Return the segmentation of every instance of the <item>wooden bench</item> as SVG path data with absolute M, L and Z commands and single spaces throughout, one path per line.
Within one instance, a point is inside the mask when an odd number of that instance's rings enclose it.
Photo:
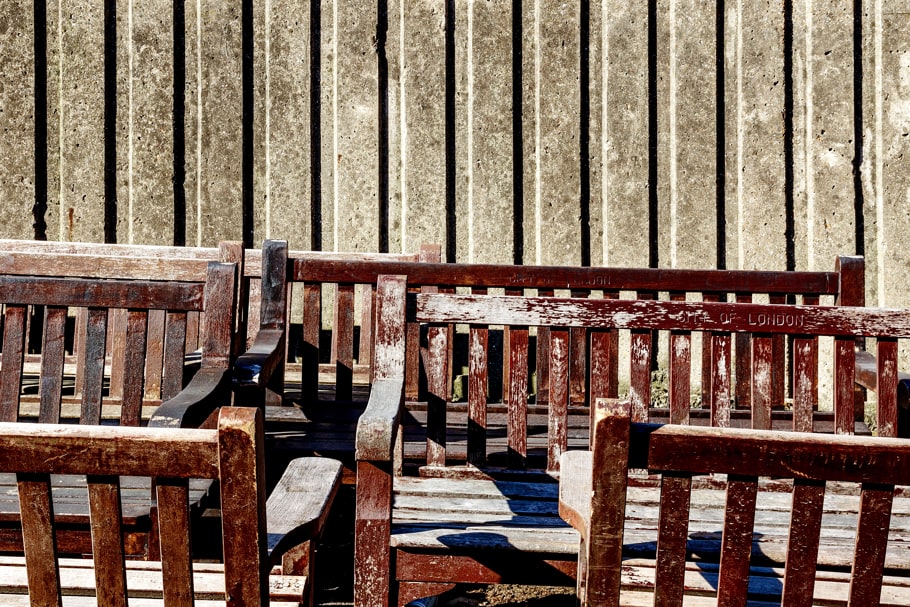
M 324 458 L 299 462 L 310 471 L 305 488 L 298 494 L 313 506 L 309 519 L 285 520 L 287 535 L 281 539 L 266 530 L 268 520 L 278 517 L 287 519 L 286 500 L 265 499 L 263 431 L 260 411 L 253 408 L 227 408 L 221 410 L 216 429 L 168 429 L 0 423 L 0 473 L 16 476 L 18 498 L 31 506 L 23 511 L 24 557 L 0 557 L 0 601 L 4 605 L 55 605 L 83 605 L 126 605 L 166 605 L 217 605 L 299 605 L 309 600 L 310 578 L 304 575 L 270 575 L 273 565 L 280 565 L 282 550 L 293 546 L 294 539 L 310 539 L 319 528 L 312 523 L 323 518 L 339 480 L 340 464 Z M 137 476 L 154 478 L 160 525 L 160 560 L 128 561 L 120 510 L 123 493 L 130 491 L 124 479 Z M 91 560 L 64 558 L 60 545 L 61 526 L 53 479 L 59 474 L 83 475 L 92 530 Z M 218 481 L 222 513 L 220 538 L 207 538 L 221 543 L 224 562 L 193 562 L 191 519 L 187 516 L 192 505 L 191 478 Z
M 365 406 L 373 378 L 374 306 L 377 277 L 385 271 L 440 260 L 440 247 L 424 244 L 419 254 L 375 254 L 290 251 L 286 242 L 270 240 L 264 243 L 261 255 L 260 306 L 255 340 L 234 366 L 235 390 L 238 399 L 245 403 L 259 403 L 267 406 L 267 436 L 272 454 L 318 453 L 342 459 L 352 470 L 355 422 Z M 417 396 L 416 370 L 411 377 L 411 392 Z M 248 252 L 248 276 L 252 277 L 254 257 Z M 299 335 L 292 331 L 292 321 L 299 321 L 302 330 Z M 417 345 L 417 334 L 412 330 L 409 338 Z
M 380 333 L 400 334 L 408 320 L 424 324 L 427 336 L 422 351 L 428 394 L 426 417 L 418 424 L 407 424 L 416 412 L 403 406 L 404 394 L 374 392 L 357 428 L 356 605 L 396 605 L 450 588 L 455 583 L 499 583 L 574 584 L 578 537 L 557 515 L 556 480 L 563 451 L 589 448 L 590 407 L 570 403 L 571 328 L 584 328 L 588 334 L 587 374 L 592 385 L 600 383 L 616 350 L 605 336 L 616 329 L 630 332 L 625 360 L 650 360 L 655 331 L 670 332 L 669 373 L 673 383 L 667 407 L 645 407 L 635 393 L 648 387 L 632 381 L 633 419 L 666 419 L 681 423 L 793 428 L 842 433 L 865 428 L 855 417 L 856 342 L 859 337 L 876 339 L 877 425 L 881 436 L 895 433 L 898 416 L 897 339 L 910 337 L 910 316 L 904 311 L 834 306 L 439 294 L 416 294 L 408 304 L 404 277 L 381 279 L 389 295 L 379 298 L 377 356 L 395 362 L 394 377 L 404 376 L 405 347 Z M 470 354 L 468 404 L 457 408 L 448 401 L 450 324 L 467 325 Z M 697 414 L 690 408 L 691 352 L 688 347 L 696 331 L 712 346 L 711 408 Z M 539 407 L 529 399 L 531 328 L 547 328 L 550 351 L 547 406 Z M 508 400 L 492 402 L 488 397 L 490 326 L 508 326 Z M 834 412 L 815 411 L 819 395 L 819 335 L 832 336 Z M 775 341 L 791 337 L 789 376 L 776 376 L 770 370 Z M 731 362 L 735 333 L 751 333 L 749 365 L 743 368 Z M 749 382 L 751 407 L 740 417 L 733 408 L 734 382 Z M 780 557 L 779 529 L 758 540 L 769 560 Z M 719 537 L 705 536 L 699 549 L 706 559 L 719 552 Z M 843 552 L 831 549 L 821 555 L 831 566 L 844 563 Z M 892 563 L 896 569 L 910 569 L 910 560 L 903 556 Z M 639 507 L 655 512 L 646 495 Z M 774 400 L 789 389 L 787 402 Z M 590 399 L 603 390 L 589 389 Z
M 906 551 L 899 519 L 907 516 L 906 506 L 896 497 L 896 485 L 910 485 L 910 443 L 903 440 L 758 431 L 631 424 L 629 403 L 600 401 L 594 414 L 592 450 L 568 452 L 562 455 L 559 501 L 560 514 L 580 532 L 578 592 L 580 606 L 639 605 L 720 605 L 772 604 L 795 605 L 910 605 L 910 584 L 904 570 L 898 577 L 891 569 L 897 552 Z M 698 478 L 722 475 L 725 497 L 710 525 L 714 535 L 723 533 L 722 547 L 718 559 L 701 559 L 696 545 L 705 521 L 698 504 Z M 654 503 L 659 524 L 648 529 L 649 543 L 657 544 L 655 558 L 642 558 L 636 554 L 644 529 L 636 506 L 640 490 L 631 483 L 638 468 L 658 477 Z M 781 519 L 785 533 L 782 564 L 770 567 L 761 553 L 761 528 L 773 517 Z M 834 534 L 839 536 L 833 549 L 847 553 L 844 567 L 823 567 Z M 777 484 L 787 483 L 785 491 L 768 494 L 760 488 L 771 478 Z M 826 486 L 855 490 L 849 498 L 826 493 Z
M 0 253 L 0 302 L 3 306 L 2 367 L 0 371 L 0 421 L 167 427 L 199 427 L 220 407 L 231 402 L 230 364 L 237 265 L 205 261 L 206 273 L 194 280 L 119 279 L 123 258 L 89 257 L 92 273 L 82 271 L 73 257 L 67 259 L 74 276 L 93 274 L 93 278 L 27 275 L 28 267 L 41 274 L 46 256 L 24 253 Z M 57 533 L 59 551 L 77 555 L 88 551 L 90 542 L 84 481 L 64 475 L 55 479 L 54 497 L 61 526 Z M 148 535 L 154 524 L 149 479 L 131 479 L 123 496 L 123 520 L 127 535 L 125 548 L 132 557 L 155 554 L 154 534 Z M 0 551 L 21 551 L 20 510 L 14 493 L 6 491 L 0 503 Z M 187 341 L 201 344 L 198 369 L 185 386 Z M 206 316 L 197 342 L 190 329 L 191 314 Z M 76 361 L 76 385 L 64 383 L 66 360 Z M 35 364 L 34 394 L 23 394 L 31 359 Z M 193 500 L 200 505 L 208 488 L 208 483 L 193 483 Z M 153 376 L 160 386 L 160 398 L 148 399 L 146 389 Z M 39 337 L 33 344 L 33 355 L 27 353 L 29 325 Z M 72 331 L 77 311 L 84 312 L 85 322 Z M 117 334 L 111 326 L 118 315 L 124 322 Z M 80 345 L 78 356 L 66 350 L 73 341 Z M 158 317 L 162 333 L 156 335 L 151 319 Z M 15 481 L 8 475 L 1 480 L 8 486 Z M 111 332 L 119 338 L 110 345 Z

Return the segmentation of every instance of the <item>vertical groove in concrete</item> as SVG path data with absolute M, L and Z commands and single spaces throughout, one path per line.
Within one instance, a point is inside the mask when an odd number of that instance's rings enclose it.
M 32 236 L 32 208 L 36 201 L 36 135 L 35 130 L 36 100 L 33 94 L 35 82 L 34 40 L 38 33 L 34 31 L 32 3 L 18 0 L 7 0 L 0 15 L 0 64 L 3 68 L 3 81 L 0 87 L 0 122 L 3 126 L 4 135 L 0 140 L 0 163 L 4 168 L 0 175 L 0 199 L 5 201 L 4 208 L 6 213 L 0 233 L 5 238 L 27 238 Z
M 877 265 L 876 270 L 879 306 L 887 302 L 885 257 L 886 249 L 885 241 L 886 233 L 884 182 L 884 110 L 883 106 L 884 84 L 884 17 L 883 12 L 884 0 L 874 0 L 873 14 L 874 25 L 874 136 L 874 182 L 875 216 L 877 229 L 876 250 Z
M 59 79 L 59 86 L 54 94 L 57 98 L 60 119 L 59 140 L 59 182 L 58 199 L 59 239 L 103 242 L 104 238 L 104 52 L 104 9 L 100 4 L 89 5 L 71 0 L 60 0 L 57 24 Z
M 605 265 L 647 267 L 649 260 L 649 212 L 648 208 L 649 168 L 649 124 L 648 55 L 642 50 L 647 48 L 648 26 L 648 2 L 642 1 L 606 0 L 602 13 L 609 16 L 604 28 L 606 58 L 604 62 L 604 102 L 606 106 L 603 137 L 604 188 L 603 197 L 605 230 L 604 243 Z

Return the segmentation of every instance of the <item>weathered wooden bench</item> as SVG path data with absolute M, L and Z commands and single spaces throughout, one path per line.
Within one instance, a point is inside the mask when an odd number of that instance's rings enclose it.
M 26 253 L 0 253 L 0 302 L 3 306 L 2 367 L 0 371 L 0 421 L 135 426 L 196 427 L 205 423 L 218 408 L 231 402 L 230 364 L 237 265 L 205 261 L 206 273 L 196 279 L 168 280 L 109 278 L 119 275 L 124 259 L 107 257 L 86 257 L 92 272 L 82 270 L 71 256 L 69 268 L 75 277 L 27 275 L 29 266 L 38 274 L 52 272 L 39 264 L 50 261 L 45 256 Z M 74 554 L 86 553 L 90 545 L 87 505 L 84 482 L 74 477 L 55 477 L 54 497 L 61 526 L 57 534 L 59 551 Z M 149 532 L 154 524 L 149 479 L 130 479 L 123 494 L 123 522 L 127 532 L 126 551 L 132 556 L 146 556 L 157 551 Z M 21 551 L 20 510 L 14 492 L 4 491 L 0 504 L 0 551 Z M 201 344 L 198 368 L 187 384 L 185 359 L 189 340 Z M 198 341 L 190 335 L 190 315 L 206 316 Z M 67 357 L 77 365 L 75 385 L 63 381 Z M 201 504 L 209 484 L 193 483 L 193 503 Z M 149 400 L 146 389 L 152 377 L 157 378 L 161 396 Z M 30 325 L 37 337 L 32 354 L 28 353 Z M 119 332 L 111 327 L 118 315 L 124 320 Z M 30 359 L 37 376 L 33 383 L 28 375 Z M 78 355 L 66 350 L 74 342 L 80 345 Z M 34 386 L 34 394 L 24 394 L 26 382 Z M 85 320 L 81 326 L 73 320 L 83 311 Z M 7 487 L 15 480 L 7 474 L 2 480 Z M 161 334 L 153 330 L 158 324 L 149 319 L 159 318 Z M 112 332 L 118 338 L 112 346 L 109 341 Z
M 267 406 L 267 433 L 271 452 L 288 454 L 317 453 L 340 458 L 353 468 L 354 426 L 365 405 L 373 378 L 374 306 L 377 277 L 385 271 L 439 260 L 440 247 L 424 245 L 419 254 L 334 253 L 289 251 L 286 241 L 265 241 L 261 254 L 260 307 L 258 314 L 258 331 L 252 344 L 234 365 L 235 389 L 238 399 L 245 403 L 259 403 Z M 417 396 L 417 381 L 415 364 L 409 391 Z M 254 257 L 248 251 L 248 276 L 252 277 Z M 298 320 L 302 330 L 298 336 L 291 330 Z M 417 333 L 411 330 L 409 337 L 417 348 Z
M 600 401 L 594 413 L 592 449 L 562 454 L 559 500 L 560 514 L 580 532 L 578 595 L 580 606 L 741 604 L 817 605 L 910 605 L 910 585 L 905 570 L 898 577 L 888 570 L 906 549 L 902 519 L 908 515 L 903 499 L 895 498 L 897 485 L 910 485 L 910 443 L 904 440 L 740 430 L 631 424 L 629 403 Z M 713 509 L 719 514 L 708 523 L 699 504 L 698 478 L 706 475 L 724 478 L 724 500 Z M 640 488 L 633 486 L 636 468 L 657 476 L 653 506 L 660 514 L 647 516 L 651 526 L 646 529 L 638 509 Z M 780 550 L 785 551 L 779 566 L 769 566 L 760 551 L 764 543 L 760 531 L 774 517 L 786 533 Z M 723 534 L 722 547 L 718 559 L 699 559 L 698 541 L 706 524 L 714 535 Z M 826 552 L 832 549 L 832 530 L 840 536 L 834 550 L 846 552 L 845 567 L 824 567 Z M 643 533 L 656 548 L 655 558 L 637 557 Z M 852 496 L 826 494 L 826 487 L 854 488 Z M 760 490 L 770 480 L 787 488 L 774 494 Z
M 403 406 L 404 394 L 374 392 L 357 428 L 356 605 L 403 604 L 412 598 L 437 593 L 457 583 L 502 583 L 574 584 L 578 537 L 557 515 L 556 482 L 562 452 L 589 447 L 590 407 L 570 403 L 571 328 L 584 328 L 588 334 L 587 374 L 592 385 L 599 383 L 616 352 L 606 335 L 615 330 L 630 331 L 625 359 L 650 361 L 656 331 L 671 332 L 668 359 L 671 386 L 668 407 L 643 406 L 635 394 L 647 390 L 647 375 L 632 379 L 633 419 L 660 419 L 683 423 L 786 428 L 842 433 L 865 429 L 855 416 L 856 341 L 860 338 L 876 339 L 877 432 L 893 436 L 898 420 L 898 339 L 910 337 L 910 315 L 903 311 L 833 306 L 477 295 L 417 294 L 408 304 L 404 277 L 381 279 L 389 296 L 379 298 L 377 356 L 396 362 L 395 378 L 404 374 L 405 347 L 381 333 L 399 334 L 408 320 L 425 324 L 427 336 L 422 351 L 428 394 L 426 417 L 418 424 L 407 424 L 416 412 Z M 456 408 L 448 400 L 450 329 L 451 324 L 467 326 L 470 353 L 468 403 Z M 690 407 L 691 341 L 697 332 L 712 346 L 711 408 L 697 412 Z M 490 370 L 489 339 L 490 326 L 508 326 L 508 400 L 493 403 L 487 395 Z M 539 407 L 529 399 L 531 328 L 547 327 L 550 353 L 546 407 Z M 815 411 L 819 396 L 819 335 L 831 336 L 833 412 Z M 771 373 L 775 341 L 790 337 L 788 375 Z M 781 529 L 772 525 L 757 544 L 769 560 L 780 558 Z M 732 364 L 734 334 L 751 333 L 749 365 Z M 750 384 L 750 408 L 740 417 L 732 407 L 735 382 Z M 720 552 L 720 537 L 700 536 L 699 555 L 708 560 Z M 832 567 L 846 562 L 834 541 L 820 556 Z M 910 559 L 898 555 L 891 567 L 910 570 Z M 639 508 L 655 512 L 645 493 Z M 706 486 L 705 503 L 711 503 L 711 486 Z M 591 399 L 604 390 L 589 389 Z
M 0 423 L 0 472 L 16 477 L 18 499 L 30 506 L 23 510 L 24 557 L 0 557 L 0 602 L 4 605 L 57 605 L 92 605 L 125 605 L 129 596 L 130 605 L 299 605 L 309 600 L 310 577 L 303 575 L 269 575 L 274 565 L 281 565 L 282 551 L 314 536 L 326 507 L 331 503 L 340 473 L 340 465 L 326 458 L 301 460 L 299 466 L 309 471 L 305 485 L 298 488 L 297 500 L 310 502 L 314 515 L 291 521 L 283 499 L 265 498 L 263 432 L 261 413 L 256 408 L 222 408 L 216 429 L 172 429 Z M 129 561 L 124 539 L 128 531 L 121 523 L 120 511 L 123 494 L 131 490 L 125 480 L 132 477 L 153 477 L 159 516 L 160 558 L 153 561 Z M 64 558 L 59 536 L 67 530 L 60 520 L 54 480 L 60 474 L 81 476 L 90 499 L 86 502 L 92 530 L 91 559 Z M 220 538 L 208 538 L 222 545 L 223 562 L 192 562 L 192 519 L 187 516 L 192 506 L 192 478 L 218 481 L 222 517 Z M 266 520 L 283 517 L 287 535 L 278 538 Z

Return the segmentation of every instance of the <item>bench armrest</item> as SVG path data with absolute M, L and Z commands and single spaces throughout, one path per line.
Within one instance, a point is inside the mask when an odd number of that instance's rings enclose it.
M 333 459 L 318 457 L 303 457 L 292 460 L 267 500 L 267 527 L 268 549 L 272 565 L 280 565 L 283 556 L 296 547 L 317 539 L 321 536 L 330 509 L 340 485 L 343 464 Z
M 382 462 L 393 461 L 397 435 L 399 430 L 400 418 L 404 400 L 404 380 L 401 376 L 384 379 L 378 379 L 373 384 L 367 406 L 357 423 L 356 436 L 356 461 L 369 461 Z
M 238 357 L 234 364 L 233 382 L 235 390 L 246 398 L 255 399 L 255 403 L 248 404 L 261 404 L 264 400 L 265 389 L 271 384 L 275 372 L 283 367 L 285 352 L 285 335 L 283 330 L 261 328 L 258 333 L 253 343 L 247 351 Z
M 193 377 L 189 384 L 175 396 L 162 403 L 149 420 L 148 427 L 166 427 L 189 428 L 200 427 L 210 415 L 220 407 L 231 403 L 231 377 L 229 369 L 217 368 L 201 368 Z
M 872 353 L 862 350 L 857 350 L 855 354 L 855 383 L 862 387 L 872 391 L 877 391 L 877 359 Z M 898 385 L 897 402 L 899 410 L 907 410 L 910 406 L 910 374 L 898 371 Z

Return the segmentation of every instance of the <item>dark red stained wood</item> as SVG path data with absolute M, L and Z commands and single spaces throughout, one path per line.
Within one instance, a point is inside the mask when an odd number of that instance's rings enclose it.
M 163 374 L 164 340 L 165 320 L 166 312 L 162 310 L 150 310 L 148 313 L 147 344 L 145 358 L 145 380 L 143 399 L 161 399 L 161 391 Z
M 759 331 L 799 335 L 805 334 L 858 336 L 883 334 L 895 337 L 910 337 L 910 318 L 901 310 L 876 308 L 856 309 L 844 307 L 694 302 L 661 302 L 642 300 L 568 299 L 553 298 L 488 296 L 486 303 L 479 305 L 475 295 L 418 295 L 417 320 L 424 321 L 431 318 L 438 322 L 573 326 L 587 326 L 593 328 L 660 329 L 732 332 L 748 332 Z
M 877 382 L 877 411 L 876 428 L 878 436 L 893 437 L 897 436 L 898 421 L 897 417 L 898 411 L 897 395 L 898 391 L 898 345 L 897 340 L 879 338 L 877 342 L 877 357 L 878 361 Z
M 749 567 L 751 555 L 757 491 L 757 478 L 732 477 L 728 479 L 727 496 L 718 585 L 718 607 L 744 607 L 746 603 Z
M 713 397 L 711 389 L 713 382 L 712 370 L 713 342 L 713 333 L 702 333 L 702 381 L 701 385 L 702 401 L 702 407 L 709 410 L 713 410 Z M 703 296 L 703 301 L 716 303 L 720 301 L 720 294 L 706 293 Z
M 698 291 L 721 293 L 732 292 L 837 294 L 839 285 L 837 273 L 831 272 L 774 272 L 731 270 L 705 270 L 581 267 L 559 266 L 517 266 L 502 264 L 429 263 L 383 260 L 358 260 L 294 258 L 293 280 L 300 282 L 317 275 L 325 282 L 372 283 L 378 274 L 400 274 L 409 276 L 409 284 L 421 285 L 520 288 L 662 291 L 692 291 L 695 284 Z
M 835 432 L 842 434 L 852 434 L 854 425 L 854 390 L 855 356 L 854 351 L 855 341 L 851 338 L 835 338 L 834 349 L 834 396 Z
M 14 306 L 6 305 L 5 310 L 3 332 L 3 361 L 0 367 L 0 421 L 14 422 L 18 419 L 19 394 L 26 334 L 26 321 L 27 309 L 23 306 Z
M 471 327 L 469 331 L 469 337 L 468 418 L 468 462 L 478 467 L 484 465 L 486 458 L 488 363 L 489 330 L 485 327 Z
M 682 424 L 688 423 L 690 404 L 691 346 L 691 334 L 687 332 L 674 332 L 669 335 L 669 403 L 671 423 Z M 685 293 L 670 293 L 670 299 L 674 301 L 685 301 Z
M 711 426 L 724 427 L 729 426 L 731 404 L 730 400 L 731 394 L 731 382 L 730 371 L 731 367 L 730 354 L 730 333 L 713 333 L 712 338 L 712 375 L 711 398 L 713 405 L 711 409 Z
M 356 504 L 355 527 L 354 604 L 359 606 L 376 605 L 388 605 L 389 598 L 391 557 L 390 553 L 391 505 L 392 478 L 389 461 L 383 464 L 360 461 L 357 465 L 357 476 L 358 494 Z
M 59 405 L 62 387 L 64 356 L 64 337 L 67 313 L 66 308 L 48 306 L 45 310 L 45 320 L 42 344 L 42 349 L 39 423 L 57 423 L 60 418 Z
M 341 401 L 350 401 L 352 397 L 353 367 L 354 315 L 354 284 L 338 284 L 335 299 L 335 309 L 333 321 L 332 342 L 332 360 L 336 369 L 335 388 L 335 399 Z
M 182 607 L 190 607 L 193 603 L 193 580 L 192 575 L 190 521 L 188 497 L 188 483 L 186 479 L 157 479 L 156 486 L 159 526 L 163 530 L 159 537 L 163 577 L 170 582 L 164 588 L 165 602 Z
M 303 342 L 301 347 L 302 385 L 303 397 L 311 402 L 315 402 L 318 397 L 319 338 L 321 327 L 321 286 L 317 283 L 305 283 L 303 290 Z
M 879 604 L 886 550 L 888 543 L 888 531 L 892 508 L 894 485 L 864 485 L 861 494 L 859 519 L 857 527 L 855 550 L 850 589 L 849 606 L 874 606 Z
M 54 543 L 53 511 L 50 489 L 50 480 L 47 475 L 35 474 L 18 474 L 19 503 L 29 504 L 29 508 L 22 509 L 22 517 L 23 539 L 31 601 L 33 605 L 59 605 L 61 600 L 60 582 Z
M 187 328 L 187 314 L 183 312 L 168 313 L 166 317 L 164 351 L 162 391 L 162 400 L 174 397 L 183 387 L 183 374 L 184 356 Z
M 427 346 L 423 361 L 427 376 L 427 464 L 432 465 L 445 465 L 446 435 L 446 417 L 448 374 L 448 332 L 446 326 L 429 326 L 427 333 Z
M 647 421 L 650 402 L 651 367 L 650 366 L 652 354 L 652 335 L 650 331 L 632 331 L 630 339 L 630 389 L 629 398 L 631 402 L 632 421 L 638 422 Z
M 569 331 L 571 353 L 569 358 L 570 386 L 570 404 L 576 406 L 588 404 L 587 363 L 588 329 L 580 327 L 572 327 Z M 574 297 L 585 297 L 587 292 L 575 290 L 570 294 Z
M 752 354 L 751 333 L 738 333 L 733 336 L 733 348 L 735 356 L 735 375 L 738 379 L 735 385 L 734 393 L 735 407 L 739 409 L 752 409 L 752 380 L 751 375 L 752 363 L 751 358 Z M 752 293 L 737 293 L 735 299 L 736 303 L 751 303 L 753 299 Z
M 375 298 L 375 286 L 363 284 L 360 289 L 361 295 L 361 315 L 358 351 L 357 359 L 359 364 L 368 366 L 372 371 L 373 345 L 373 333 Z
M 782 408 L 784 403 L 785 395 L 785 388 L 787 387 L 786 374 L 787 367 L 786 352 L 786 336 L 781 334 L 773 334 L 772 339 L 771 389 L 770 398 L 770 405 L 777 408 Z M 770 303 L 779 305 L 786 304 L 786 296 L 781 294 L 772 294 L 769 298 Z
M 545 405 L 549 402 L 550 378 L 549 380 L 550 368 L 550 327 L 547 326 L 537 327 L 536 351 L 537 369 L 537 389 L 536 402 L 540 405 Z M 538 296 L 543 297 L 553 297 L 554 293 L 552 289 L 542 289 L 538 291 Z M 474 293 L 478 293 L 475 289 Z
M 172 308 L 201 311 L 203 307 L 202 284 L 160 281 L 98 281 L 91 279 L 57 278 L 49 277 L 36 278 L 4 275 L 0 277 L 0 301 L 16 304 L 50 305 L 68 307 L 82 307 L 89 305 L 104 307 L 126 307 L 130 301 L 143 301 L 149 308 L 162 309 Z
M 602 574 L 595 577 L 589 576 L 586 581 L 586 594 L 590 605 L 619 604 L 621 570 L 617 565 L 622 561 L 623 535 L 625 515 L 627 467 L 629 444 L 628 440 L 630 413 L 625 404 L 614 401 L 601 401 L 606 407 L 594 413 L 595 435 L 592 453 L 592 493 L 590 510 L 589 533 L 584 544 L 586 552 L 584 558 L 588 568 Z
M 122 308 L 109 309 L 108 332 L 108 352 L 111 362 L 109 394 L 111 398 L 121 399 L 123 395 L 124 379 L 124 372 L 123 368 L 126 344 L 125 343 L 127 310 Z
M 841 306 L 865 306 L 865 283 L 863 258 L 858 256 L 839 256 L 836 260 L 835 272 L 838 276 L 839 288 L 836 293 L 837 297 L 835 304 Z M 805 292 L 813 292 L 810 288 Z
M 141 419 L 141 411 L 143 396 L 144 370 L 144 358 L 146 343 L 147 312 L 131 309 L 128 313 L 123 364 L 124 384 L 120 424 L 126 426 L 139 426 Z
M 796 337 L 793 341 L 793 427 L 794 431 L 809 432 L 813 431 L 814 419 L 813 413 L 818 407 L 818 339 L 811 337 Z
M 88 477 L 89 502 L 91 510 L 92 551 L 94 558 L 97 597 L 99 605 L 109 605 L 113 607 L 126 606 L 126 582 L 124 552 L 120 523 L 122 516 L 119 478 L 115 477 Z
M 218 445 L 220 474 L 231 480 L 220 482 L 222 524 L 223 536 L 232 540 L 223 542 L 227 594 L 236 605 L 267 605 L 269 594 L 268 581 L 269 565 L 267 548 L 264 431 L 261 411 L 253 408 L 236 408 L 230 417 L 222 415 L 219 421 Z
M 104 374 L 106 334 L 107 330 L 107 309 L 91 308 L 87 310 L 85 326 L 86 330 L 83 352 L 83 374 L 82 405 L 80 422 L 87 424 L 101 424 L 101 408 Z
M 548 432 L 547 471 L 558 471 L 560 455 L 566 450 L 568 445 L 567 430 L 567 418 L 569 402 L 569 391 L 570 377 L 569 358 L 571 346 L 571 339 L 570 332 L 566 329 L 555 329 L 550 330 L 550 380 L 551 384 L 548 411 Z
M 661 489 L 657 552 L 655 588 L 655 604 L 669 607 L 682 605 L 684 586 L 684 581 L 691 489 L 691 478 L 686 475 L 664 474 L 661 480 Z
M 751 373 L 752 385 L 752 427 L 756 429 L 771 429 L 771 410 L 774 396 L 773 345 L 773 336 L 755 333 L 752 336 L 752 369 Z
M 788 607 L 806 604 L 807 600 L 814 596 L 815 577 L 823 510 L 825 487 L 824 483 L 796 479 L 794 483 L 791 514 L 791 519 L 782 595 L 782 607 Z
M 616 398 L 618 394 L 618 382 L 614 377 L 614 372 L 618 367 L 616 355 L 616 333 L 608 330 L 592 330 L 590 334 L 589 378 L 590 384 L 590 395 L 589 399 L 592 403 L 601 398 Z
M 509 386 L 508 399 L 508 464 L 510 468 L 524 468 L 527 455 L 527 411 L 528 389 L 528 329 L 513 326 L 510 332 L 508 345 L 509 372 L 506 384 Z
M 189 312 L 187 316 L 187 331 L 186 350 L 185 354 L 189 354 L 195 351 L 201 344 L 200 326 L 201 322 L 201 314 L 198 312 Z

